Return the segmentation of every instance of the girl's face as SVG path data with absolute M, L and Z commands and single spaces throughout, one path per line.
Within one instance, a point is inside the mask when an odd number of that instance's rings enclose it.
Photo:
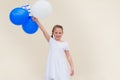
M 63 32 L 61 28 L 55 28 L 53 34 L 56 40 L 61 40 L 61 38 L 63 34 Z

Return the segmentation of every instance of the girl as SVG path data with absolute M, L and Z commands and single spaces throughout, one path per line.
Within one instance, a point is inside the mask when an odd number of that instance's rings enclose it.
M 68 49 L 68 44 L 62 40 L 61 40 L 63 33 L 63 27 L 60 25 L 56 25 L 54 26 L 52 31 L 52 35 L 50 36 L 43 26 L 42 26 L 37 18 L 33 17 L 33 20 L 37 23 L 44 35 L 49 44 L 49 51 L 47 63 L 45 76 L 45 80 L 70 80 L 70 74 L 72 76 L 74 75 L 74 69 L 72 59 L 70 55 L 69 48 Z M 70 66 L 70 73 L 69 75 L 69 72 L 66 61 L 66 57 Z

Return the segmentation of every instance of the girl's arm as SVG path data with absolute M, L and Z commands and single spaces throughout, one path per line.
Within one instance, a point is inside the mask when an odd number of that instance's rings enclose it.
M 68 50 L 66 50 L 65 53 L 70 66 L 71 70 L 71 71 L 70 75 L 73 76 L 74 74 L 74 68 L 72 59 L 70 54 Z
M 33 17 L 32 19 L 36 22 L 43 33 L 47 41 L 49 42 L 50 38 L 50 36 L 43 26 L 39 21 L 37 18 Z

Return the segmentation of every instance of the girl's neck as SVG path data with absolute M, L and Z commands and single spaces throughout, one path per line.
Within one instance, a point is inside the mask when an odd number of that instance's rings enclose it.
M 57 41 L 63 41 L 60 39 L 54 39 Z
M 59 39 L 60 40 L 54 39 L 58 42 L 63 42 L 63 40 Z

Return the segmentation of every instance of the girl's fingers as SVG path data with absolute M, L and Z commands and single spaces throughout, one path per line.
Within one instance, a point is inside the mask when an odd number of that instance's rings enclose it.
M 71 70 L 71 71 L 70 75 L 73 76 L 74 74 L 74 70 Z

